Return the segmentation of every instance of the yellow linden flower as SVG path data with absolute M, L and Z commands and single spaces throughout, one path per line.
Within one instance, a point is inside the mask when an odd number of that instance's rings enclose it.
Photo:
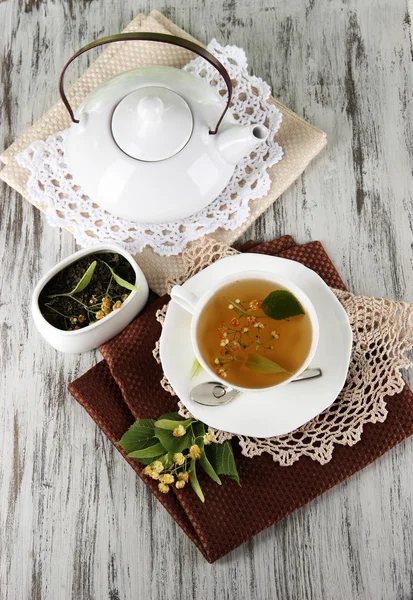
M 162 463 L 160 461 L 156 460 L 151 464 L 151 468 L 155 471 L 159 473 L 163 471 L 164 468 Z
M 103 318 L 104 316 L 105 318 L 105 313 L 101 310 L 99 310 L 96 315 L 96 319 L 99 320 Z
M 189 452 L 192 459 L 195 460 L 199 459 L 201 455 L 199 446 L 195 444 L 196 445 L 191 446 Z
M 182 473 L 178 473 L 178 480 L 181 481 L 185 482 L 187 483 L 189 479 L 189 475 L 188 472 L 180 472 Z
M 143 474 L 150 476 L 152 472 L 152 470 L 150 466 L 149 465 L 145 467 L 143 471 Z
M 102 304 L 108 306 L 112 305 L 111 304 L 111 299 L 108 297 L 103 297 L 102 300 Z
M 110 313 L 112 309 L 111 309 L 110 305 L 104 304 L 102 302 L 101 309 L 105 314 L 106 315 Z
M 184 436 L 186 432 L 184 427 L 181 425 L 180 425 L 175 428 L 174 427 L 173 433 L 172 431 L 174 437 L 180 437 Z
M 214 436 L 209 432 L 205 434 L 203 438 L 203 441 L 205 445 L 209 445 L 213 443 L 214 441 Z
M 279 339 L 279 335 L 275 330 L 271 332 L 271 336 L 275 339 Z
M 184 480 L 181 480 L 177 481 L 175 485 L 176 485 L 176 488 L 180 489 L 184 488 L 185 484 L 185 481 Z
M 184 455 L 180 452 L 176 453 L 175 453 L 173 457 L 174 462 L 179 466 L 181 466 L 184 464 L 185 460 Z
M 169 489 L 169 485 L 168 485 L 164 483 L 159 483 L 158 485 L 158 489 L 163 493 L 165 494 L 168 493 Z
M 249 303 L 249 307 L 253 310 L 258 310 L 260 308 L 260 304 L 257 300 L 253 300 Z
M 122 304 L 121 300 L 117 300 L 119 301 L 115 302 L 113 306 L 113 310 L 117 310 L 117 309 L 121 308 Z
M 159 479 L 162 483 L 169 484 L 170 484 L 174 482 L 174 477 L 172 474 L 166 473 L 167 474 L 161 475 L 160 474 Z

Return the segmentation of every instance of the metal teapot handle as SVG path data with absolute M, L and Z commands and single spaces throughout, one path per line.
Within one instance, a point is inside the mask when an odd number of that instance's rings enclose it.
M 98 39 L 88 44 L 75 53 L 64 66 L 59 79 L 59 91 L 62 101 L 68 112 L 73 123 L 80 123 L 75 117 L 74 113 L 64 90 L 64 76 L 67 69 L 72 62 L 79 56 L 93 48 L 105 45 L 113 42 L 128 41 L 150 41 L 167 43 L 187 49 L 201 56 L 209 63 L 216 68 L 226 83 L 228 93 L 226 105 L 223 112 L 220 117 L 214 130 L 208 132 L 214 136 L 218 131 L 220 125 L 229 107 L 232 96 L 232 84 L 230 76 L 224 66 L 206 49 L 186 39 L 166 34 L 140 32 L 130 33 L 118 34 Z

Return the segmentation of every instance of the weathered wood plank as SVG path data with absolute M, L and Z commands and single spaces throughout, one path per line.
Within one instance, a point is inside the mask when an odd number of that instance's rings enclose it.
M 255 538 L 218 563 L 210 567 L 66 391 L 66 382 L 85 371 L 99 359 L 93 353 L 74 358 L 58 355 L 39 339 L 29 315 L 29 295 L 38 276 L 75 249 L 71 235 L 49 227 L 39 213 L 1 183 L 0 293 L 1 361 L 0 396 L 0 598 L 6 600 L 171 598 L 220 600 L 226 598 L 372 600 L 403 599 L 413 597 L 413 551 L 411 533 L 413 514 L 412 440 L 407 441 L 370 467 Z M 321 239 L 352 291 L 413 300 L 412 115 L 412 48 L 408 6 L 404 0 L 289 0 L 183 0 L 122 0 L 0 0 L 0 147 L 6 146 L 53 103 L 57 97 L 56 84 L 60 67 L 73 50 L 99 35 L 117 32 L 138 12 L 157 8 L 204 42 L 215 36 L 221 41 L 241 45 L 247 50 L 252 71 L 269 81 L 280 100 L 328 132 L 329 147 L 244 238 L 268 239 L 289 232 L 299 241 Z

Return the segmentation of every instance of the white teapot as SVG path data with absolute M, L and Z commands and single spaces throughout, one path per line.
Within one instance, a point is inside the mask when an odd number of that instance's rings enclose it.
M 204 208 L 220 194 L 230 179 L 238 161 L 267 139 L 269 131 L 263 125 L 239 126 L 229 111 L 232 93 L 231 79 L 225 68 L 210 52 L 193 42 L 170 35 L 151 33 L 126 33 L 99 39 L 82 48 L 67 62 L 60 76 L 59 92 L 72 120 L 68 143 L 68 160 L 74 183 L 80 185 L 89 197 L 107 211 L 122 218 L 142 223 L 165 223 L 180 220 Z M 141 40 L 173 44 L 197 53 L 214 66 L 225 80 L 228 92 L 226 101 L 202 79 L 176 68 L 168 67 L 144 67 L 122 73 L 104 82 L 87 96 L 74 114 L 64 90 L 64 76 L 67 68 L 75 58 L 92 48 L 110 43 L 130 40 Z

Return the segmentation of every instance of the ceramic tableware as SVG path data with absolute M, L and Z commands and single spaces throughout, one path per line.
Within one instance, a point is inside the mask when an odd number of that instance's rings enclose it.
M 65 353 L 78 353 L 94 349 L 116 336 L 136 317 L 146 304 L 149 292 L 147 281 L 142 271 L 130 253 L 119 246 L 112 244 L 99 244 L 87 249 L 81 250 L 71 255 L 56 265 L 45 274 L 35 287 L 32 297 L 31 311 L 36 327 L 45 340 L 56 349 Z M 121 255 L 129 261 L 134 270 L 136 278 L 134 284 L 139 290 L 130 292 L 121 309 L 114 311 L 101 320 L 86 327 L 73 331 L 60 330 L 49 323 L 43 316 L 39 307 L 39 297 L 42 290 L 45 286 L 58 272 L 87 255 L 103 252 L 113 252 Z
M 223 65 L 206 49 L 188 40 L 170 35 L 153 33 L 126 33 L 99 39 L 82 48 L 67 62 L 61 74 L 59 88 L 62 100 L 72 120 L 68 141 L 68 161 L 74 180 L 101 207 L 120 217 L 143 223 L 165 223 L 182 219 L 202 209 L 218 196 L 230 180 L 236 164 L 255 147 L 267 140 L 268 130 L 263 124 L 244 126 L 237 123 L 229 109 L 232 95 L 232 85 L 230 77 Z M 194 52 L 213 65 L 224 80 L 227 88 L 225 100 L 215 89 L 200 78 L 182 70 L 170 67 L 147 67 L 124 72 L 104 82 L 88 95 L 74 114 L 64 90 L 64 76 L 67 68 L 77 57 L 93 48 L 115 42 L 133 41 L 166 42 Z
M 209 381 L 197 385 L 191 389 L 190 397 L 194 402 L 208 406 L 219 406 L 228 403 L 238 396 L 241 392 L 238 390 L 218 381 Z M 321 369 L 315 368 L 305 370 L 305 371 L 290 381 L 293 383 L 322 376 Z
M 240 391 L 262 393 L 286 385 L 303 372 L 310 364 L 316 351 L 319 335 L 319 325 L 317 315 L 313 305 L 308 297 L 299 286 L 287 278 L 276 273 L 258 270 L 248 270 L 241 273 L 237 272 L 218 281 L 199 297 L 184 286 L 174 286 L 171 291 L 171 299 L 192 315 L 190 331 L 191 340 L 194 354 L 205 371 L 209 373 L 211 379 L 219 380 L 226 385 L 225 379 L 219 377 L 215 371 L 211 369 L 205 360 L 199 348 L 196 333 L 199 321 L 202 317 L 203 309 L 211 298 L 223 287 L 235 281 L 250 280 L 255 279 L 269 281 L 274 284 L 274 289 L 281 288 L 286 289 L 294 295 L 303 308 L 305 313 L 309 316 L 312 332 L 311 345 L 307 356 L 297 371 L 281 383 L 268 387 L 248 389 L 237 385 L 231 386 Z
M 319 324 L 319 338 L 315 354 L 309 366 L 320 368 L 324 376 L 295 384 L 280 386 L 272 390 L 242 392 L 234 401 L 219 407 L 210 407 L 197 404 L 190 399 L 190 391 L 197 384 L 211 379 L 210 374 L 204 371 L 191 381 L 190 372 L 195 357 L 191 337 L 191 315 L 174 301 L 170 302 L 161 336 L 160 353 L 164 373 L 183 404 L 196 418 L 217 429 L 255 437 L 270 437 L 287 433 L 299 427 L 327 408 L 337 397 L 346 380 L 352 345 L 352 333 L 346 312 L 331 290 L 315 272 L 294 261 L 260 254 L 241 254 L 222 259 L 200 272 L 182 285 L 186 290 L 200 297 L 219 281 L 229 275 L 254 270 L 271 272 L 276 276 L 284 277 L 297 285 L 308 297 L 317 313 Z

